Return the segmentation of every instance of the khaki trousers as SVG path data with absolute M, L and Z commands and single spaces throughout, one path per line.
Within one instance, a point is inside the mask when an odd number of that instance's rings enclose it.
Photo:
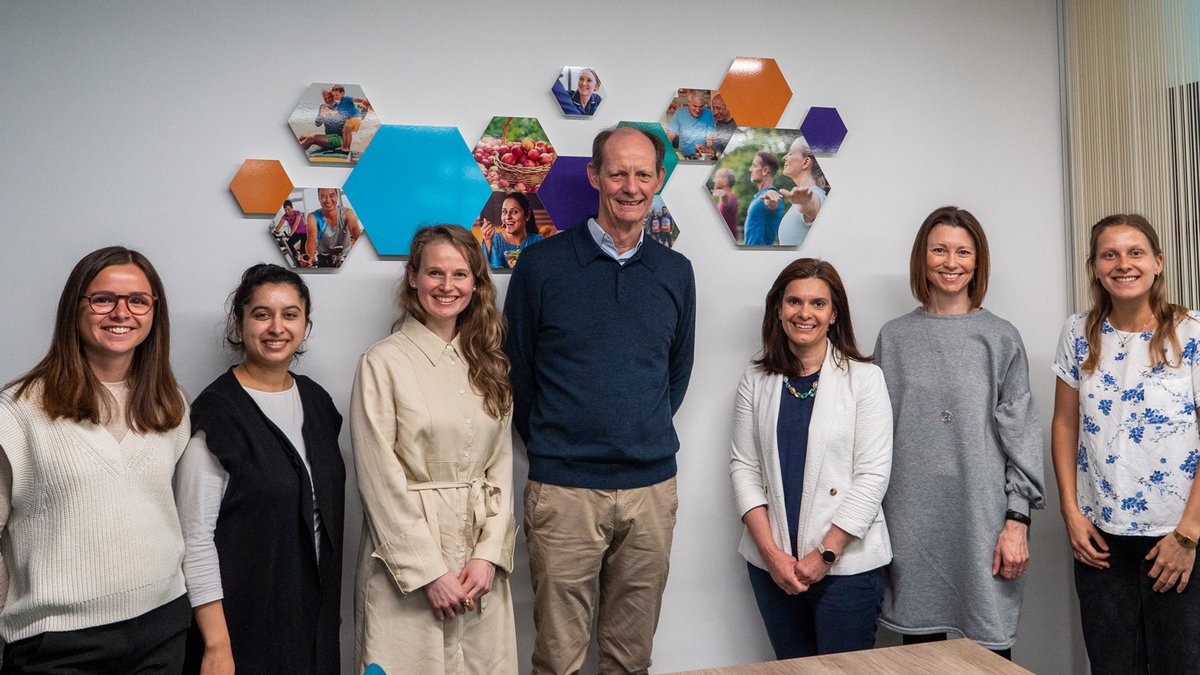
M 564 487 L 531 481 L 527 483 L 524 498 L 524 523 L 534 595 L 535 646 L 532 661 L 534 675 L 549 673 L 557 675 L 580 672 L 586 655 L 598 593 L 599 673 L 646 673 L 650 667 L 653 637 L 660 615 L 662 594 L 668 576 L 670 552 L 678 502 L 675 477 L 654 485 L 632 489 L 593 489 Z

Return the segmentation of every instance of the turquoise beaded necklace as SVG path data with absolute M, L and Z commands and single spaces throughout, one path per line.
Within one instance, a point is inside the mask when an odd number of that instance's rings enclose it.
M 801 400 L 815 396 L 819 384 L 819 380 L 815 380 L 809 390 L 805 392 L 800 392 L 790 383 L 790 379 L 785 375 L 784 381 L 785 389 L 794 397 Z

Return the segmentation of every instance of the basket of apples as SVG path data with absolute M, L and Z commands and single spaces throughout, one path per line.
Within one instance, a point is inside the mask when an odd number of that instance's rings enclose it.
M 507 122 L 499 138 L 484 136 L 476 146 L 473 155 L 494 191 L 535 192 L 547 175 L 557 155 L 555 149 L 548 142 L 527 137 L 511 141 L 507 139 Z
M 543 141 L 535 141 L 527 137 L 510 145 L 508 152 L 503 152 L 493 160 L 501 180 L 509 183 L 508 189 L 520 191 L 523 186 L 526 191 L 536 191 L 548 173 L 556 156 L 553 147 Z

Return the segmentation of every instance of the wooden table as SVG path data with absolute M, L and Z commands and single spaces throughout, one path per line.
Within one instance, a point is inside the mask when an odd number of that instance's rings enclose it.
M 917 672 L 922 675 L 975 673 L 999 675 L 1031 674 L 1028 670 L 1022 668 L 967 639 L 957 639 L 944 641 L 762 663 L 689 671 L 676 675 L 787 675 L 791 674 L 840 675 L 854 674 L 873 675 L 910 675 Z

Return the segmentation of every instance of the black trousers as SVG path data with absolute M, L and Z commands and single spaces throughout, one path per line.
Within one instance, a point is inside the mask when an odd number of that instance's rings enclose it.
M 1200 593 L 1197 589 L 1200 575 L 1194 568 L 1184 592 L 1180 593 L 1173 589 L 1163 592 L 1153 591 L 1155 580 L 1147 576 L 1154 563 L 1144 558 L 1161 537 L 1102 534 L 1109 548 L 1108 568 L 1100 570 L 1075 561 L 1074 574 L 1086 649 L 1093 675 L 1133 675 L 1145 673 L 1167 673 L 1179 675 L 1200 673 Z
M 0 674 L 58 675 L 133 674 L 164 674 L 177 675 L 182 669 L 186 632 L 191 622 L 191 608 L 185 595 L 147 613 L 124 621 L 73 631 L 47 632 L 7 644 L 3 651 L 3 663 Z

